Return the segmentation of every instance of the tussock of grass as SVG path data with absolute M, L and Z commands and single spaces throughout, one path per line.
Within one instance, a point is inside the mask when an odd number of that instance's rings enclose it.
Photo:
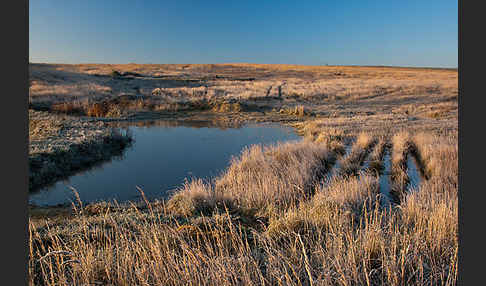
M 414 150 L 414 154 L 419 164 L 419 168 L 424 176 L 428 178 L 441 173 L 451 171 L 447 168 L 451 168 L 457 172 L 457 166 L 450 166 L 447 162 L 457 162 L 457 158 L 451 157 L 450 156 L 455 154 L 457 157 L 457 145 L 455 146 L 452 141 L 452 138 L 447 141 L 442 138 L 429 134 L 421 132 L 416 134 L 412 137 Z M 454 148 L 456 149 L 454 153 Z
M 313 141 L 317 143 L 327 145 L 328 149 L 340 155 L 344 155 L 345 151 L 344 142 L 348 137 L 342 130 L 338 129 L 331 128 L 325 129 L 321 128 L 316 121 L 311 121 L 309 122 L 299 123 L 295 125 L 299 134 L 303 136 L 308 140 Z
M 222 210 L 227 209 L 234 209 L 233 200 L 227 195 L 223 193 L 214 191 L 216 190 L 211 183 L 206 183 L 200 179 L 196 179 L 189 182 L 185 182 L 183 187 L 177 190 L 175 194 L 172 196 L 167 205 L 167 209 L 172 213 L 183 216 L 202 215 L 210 215 L 218 208 Z
M 113 70 L 110 75 L 114 78 L 118 78 L 122 76 L 122 75 L 119 71 L 115 70 Z
M 86 115 L 92 117 L 105 117 L 105 114 L 107 114 L 109 108 L 107 103 L 106 102 L 103 102 L 99 103 L 95 103 L 88 107 L 86 111 Z
M 376 139 L 373 138 L 373 136 L 367 133 L 360 133 L 357 138 L 350 152 L 346 157 L 341 160 L 341 167 L 338 171 L 339 174 L 347 176 L 356 175 L 360 169 L 367 155 L 371 150 L 371 149 L 376 143 Z
M 323 143 L 330 144 L 334 142 L 342 142 L 345 140 L 346 136 L 341 130 L 333 129 L 329 129 L 329 130 L 318 132 L 316 132 L 317 137 L 316 137 L 315 141 L 319 143 Z M 310 134 L 312 135 L 312 130 Z
M 385 152 L 387 147 L 387 143 L 385 138 L 384 137 L 380 137 L 377 142 L 375 146 L 369 156 L 369 162 L 368 171 L 372 173 L 382 173 L 382 172 L 384 168 L 384 163 L 383 161 Z
M 354 217 L 359 219 L 362 214 L 364 205 L 367 204 L 369 208 L 374 206 L 373 202 L 377 202 L 378 186 L 378 181 L 376 177 L 367 175 L 359 177 L 335 177 L 330 181 L 328 185 L 319 185 L 313 198 L 308 202 L 300 204 L 297 208 L 290 209 L 284 216 L 271 221 L 267 231 L 270 236 L 274 237 L 282 234 L 297 233 L 302 231 L 306 231 L 305 227 L 310 228 L 329 231 L 339 225 L 332 225 L 338 221 L 340 224 L 351 223 L 350 219 Z M 338 229 L 333 230 L 338 232 Z

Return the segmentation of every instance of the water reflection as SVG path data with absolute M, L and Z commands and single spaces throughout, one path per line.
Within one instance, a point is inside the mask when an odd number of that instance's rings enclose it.
M 244 123 L 219 120 L 214 120 L 152 120 L 134 121 L 130 121 L 110 122 L 109 124 L 115 127 L 125 128 L 132 127 L 180 127 L 203 128 L 217 128 L 223 130 L 236 128 L 237 129 L 243 127 Z

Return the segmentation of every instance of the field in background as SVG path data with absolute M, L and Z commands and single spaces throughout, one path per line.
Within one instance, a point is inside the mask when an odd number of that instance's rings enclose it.
M 299 121 L 304 117 L 316 117 L 330 125 L 348 126 L 364 123 L 372 129 L 382 129 L 382 125 L 424 129 L 457 129 L 458 70 L 378 67 L 304 66 L 239 64 L 197 65 L 98 65 L 70 65 L 30 64 L 30 108 L 95 117 L 126 118 L 172 116 L 204 112 L 214 114 L 222 113 L 227 117 L 244 121 L 263 116 L 268 120 L 280 121 L 290 119 Z
M 210 181 L 195 179 L 176 190 L 169 200 L 120 205 L 104 202 L 88 205 L 74 204 L 71 211 L 31 210 L 29 222 L 29 272 L 31 285 L 113 284 L 118 285 L 179 285 L 183 284 L 220 285 L 236 284 L 255 285 L 455 285 L 457 274 L 458 181 L 457 70 L 374 67 L 346 67 L 234 64 L 216 65 L 61 65 L 30 64 L 30 107 L 54 113 L 102 120 L 153 117 L 195 118 L 200 117 L 226 121 L 277 121 L 292 125 L 304 138 L 301 142 L 266 146 L 250 146 L 239 154 L 224 173 Z

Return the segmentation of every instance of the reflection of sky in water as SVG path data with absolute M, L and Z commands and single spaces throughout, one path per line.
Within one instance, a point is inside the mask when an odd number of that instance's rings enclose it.
M 391 201 L 390 193 L 391 185 L 390 177 L 391 173 L 391 165 L 390 150 L 387 149 L 383 157 L 383 165 L 384 169 L 382 174 L 380 175 L 379 182 L 380 193 L 382 194 L 382 204 L 385 205 L 389 205 Z
M 420 185 L 420 174 L 417 167 L 416 161 L 414 157 L 410 155 L 408 155 L 407 162 L 407 171 L 409 178 L 408 192 L 409 191 L 413 191 L 418 190 L 418 189 Z
M 389 150 L 388 149 L 384 156 L 384 171 L 380 178 L 380 191 L 383 196 L 383 204 L 387 205 L 391 203 L 393 200 L 390 195 L 391 183 L 390 179 L 391 169 L 391 162 Z M 407 157 L 407 172 L 409 179 L 409 183 L 407 187 L 407 192 L 417 191 L 421 182 L 421 177 L 417 165 L 415 158 L 409 154 Z
M 204 127 L 196 128 L 183 126 L 173 127 L 160 126 L 146 127 L 131 126 L 129 129 L 135 140 L 132 147 L 126 150 L 122 159 L 114 159 L 90 170 L 74 175 L 65 181 L 61 181 L 50 187 L 30 195 L 30 202 L 41 205 L 52 205 L 69 202 L 74 197 L 69 185 L 75 188 L 84 202 L 115 199 L 119 201 L 138 199 L 140 194 L 135 187 L 140 186 L 148 198 L 158 198 L 166 196 L 167 191 L 180 186 L 184 183 L 184 179 L 192 177 L 205 178 L 214 177 L 226 168 L 232 155 L 237 155 L 246 146 L 260 143 L 267 144 L 279 141 L 296 140 L 300 138 L 290 128 L 266 124 L 264 125 L 250 125 L 235 129 L 224 129 Z

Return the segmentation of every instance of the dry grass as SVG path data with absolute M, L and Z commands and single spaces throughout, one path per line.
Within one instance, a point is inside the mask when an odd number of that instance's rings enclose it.
M 377 173 L 382 173 L 382 172 L 384 168 L 384 161 L 383 163 L 384 156 L 386 149 L 388 146 L 387 141 L 385 137 L 379 137 L 375 146 L 373 150 L 369 156 L 369 162 L 368 171 L 374 173 L 379 172 Z
M 243 105 L 237 102 L 231 103 L 227 102 L 223 102 L 221 103 L 217 103 L 212 107 L 212 111 L 225 113 L 226 112 L 239 112 L 243 111 Z
M 314 114 L 323 123 L 332 125 L 338 129 L 352 128 L 356 125 L 370 131 L 380 129 L 384 126 L 397 127 L 416 127 L 430 130 L 439 127 L 457 130 L 457 119 L 458 79 L 457 70 L 366 67 L 331 67 L 280 65 L 227 64 L 217 65 L 63 65 L 30 64 L 30 101 L 32 106 L 39 106 L 88 101 L 94 103 L 111 100 L 124 95 L 141 96 L 145 102 L 138 105 L 131 104 L 121 111 L 131 114 L 156 111 L 161 112 L 184 112 L 190 110 L 213 110 L 217 112 L 242 112 L 246 109 L 235 106 L 234 101 L 243 106 L 254 105 L 257 109 L 282 111 L 281 115 L 304 117 Z M 232 102 L 232 105 L 200 107 L 199 103 L 212 102 Z M 113 70 L 119 71 L 120 76 L 111 76 Z
M 80 171 L 91 168 L 95 164 L 109 160 L 114 157 L 122 155 L 125 148 L 131 144 L 132 138 L 128 135 L 121 134 L 114 130 L 94 138 L 90 138 L 78 143 L 71 143 L 70 145 L 56 148 L 49 152 L 32 152 L 29 156 L 29 191 L 36 191 L 42 188 L 73 175 Z
M 376 141 L 372 135 L 367 133 L 360 133 L 357 137 L 356 141 L 351 148 L 350 153 L 346 157 L 342 159 L 340 165 L 341 167 L 338 171 L 340 175 L 349 176 L 353 175 L 357 175 L 366 157 L 376 143 Z
M 262 215 L 267 215 L 278 210 L 287 208 L 311 195 L 314 184 L 326 173 L 333 156 L 325 146 L 303 141 L 298 143 L 287 143 L 274 146 L 267 146 L 255 145 L 243 150 L 240 156 L 233 158 L 231 165 L 221 176 L 216 179 L 213 186 L 199 181 L 188 184 L 168 202 L 171 209 L 177 213 L 186 215 L 194 213 L 196 202 L 203 200 L 208 204 L 213 206 L 224 200 L 229 207 L 230 203 L 243 209 L 256 211 Z M 260 190 L 257 192 L 252 192 L 247 190 Z M 176 206 L 180 206 L 180 210 L 176 210 Z
M 78 103 L 72 102 L 66 102 L 62 103 L 56 103 L 51 106 L 51 111 L 55 113 L 61 113 L 73 115 L 82 115 L 85 113 L 82 105 Z
M 407 171 L 407 156 L 410 150 L 410 144 L 411 140 L 409 132 L 404 131 L 395 134 L 392 139 L 391 170 L 392 189 L 391 192 L 394 197 L 396 201 L 401 201 L 407 186 L 409 182 L 409 177 Z
M 215 183 L 192 180 L 174 194 L 168 203 L 156 202 L 131 207 L 102 203 L 82 208 L 78 206 L 74 217 L 64 220 L 29 219 L 29 269 L 31 285 L 77 285 L 93 283 L 124 285 L 183 285 L 187 284 L 214 285 L 240 284 L 249 285 L 275 284 L 300 285 L 455 285 L 457 272 L 457 140 L 423 134 L 398 134 L 391 140 L 397 144 L 413 137 L 427 165 L 432 170 L 430 179 L 424 182 L 418 191 L 404 195 L 400 207 L 383 209 L 379 204 L 378 177 L 368 174 L 346 177 L 337 176 L 327 183 L 311 184 L 313 196 L 299 192 L 311 179 L 308 171 L 319 165 L 316 157 L 325 158 L 329 152 L 318 144 L 303 142 L 265 148 L 254 147 L 243 152 Z M 280 215 L 250 211 L 249 207 L 264 209 L 279 202 L 296 202 L 281 204 Z M 365 147 L 370 140 L 363 134 L 358 144 Z M 291 186 L 291 181 L 300 181 L 300 187 Z M 315 164 L 304 163 L 303 157 Z M 434 150 L 433 145 L 438 143 L 440 148 Z
M 451 164 L 448 160 L 457 164 L 457 158 L 449 158 L 450 154 L 455 154 L 457 157 L 457 143 L 455 146 L 453 142 L 457 142 L 457 137 L 451 137 L 446 141 L 439 137 L 436 137 L 426 133 L 421 132 L 414 135 L 412 138 L 415 149 L 417 159 L 420 168 L 423 174 L 426 178 L 439 175 L 441 172 L 448 173 L 452 171 L 456 171 L 455 175 L 457 176 L 458 165 L 449 165 Z
M 167 209 L 172 213 L 176 215 L 186 216 L 199 215 L 210 215 L 219 207 L 222 211 L 226 208 L 234 209 L 234 198 L 226 194 L 216 191 L 215 187 L 209 182 L 205 182 L 200 179 L 196 179 L 186 183 L 172 196 L 167 205 Z
M 155 110 L 165 111 L 210 110 L 228 113 L 244 113 L 248 103 L 278 111 L 286 107 L 300 107 L 290 116 L 299 117 L 300 109 L 315 113 L 316 118 L 293 124 L 307 140 L 272 146 L 252 146 L 235 157 L 226 171 L 210 182 L 194 178 L 182 186 L 167 200 L 120 206 L 104 202 L 76 208 L 72 215 L 48 218 L 30 216 L 29 228 L 29 285 L 82 285 L 91 284 L 136 285 L 455 285 L 457 276 L 458 227 L 457 70 L 365 67 L 319 67 L 284 65 L 227 64 L 221 65 L 31 65 L 31 101 L 35 104 L 41 102 L 82 102 L 88 97 L 90 104 L 112 100 L 142 82 L 137 79 L 122 79 L 130 72 L 145 76 L 146 86 L 140 86 L 143 100 L 113 102 L 121 112 Z M 380 170 L 383 164 L 383 154 L 387 148 L 392 148 L 392 187 L 400 192 L 399 204 L 386 207 L 380 204 L 379 172 L 355 172 L 369 153 L 369 169 Z M 405 192 L 408 174 L 405 163 L 408 154 L 415 156 L 425 177 L 418 189 L 412 193 Z M 47 134 L 41 134 L 42 122 L 31 122 L 36 136 L 53 136 L 63 128 L 53 126 Z M 343 161 L 332 180 L 323 179 L 338 158 Z M 340 157 L 351 140 L 355 142 L 348 156 Z M 71 98 L 62 88 L 74 90 L 75 85 L 79 88 Z M 121 72 L 118 80 L 110 74 L 114 70 Z M 237 102 L 241 108 L 230 106 Z
M 43 140 L 52 137 L 57 136 L 59 132 L 63 126 L 62 120 L 55 120 L 44 118 L 29 118 L 29 142 L 32 142 L 34 140 Z

